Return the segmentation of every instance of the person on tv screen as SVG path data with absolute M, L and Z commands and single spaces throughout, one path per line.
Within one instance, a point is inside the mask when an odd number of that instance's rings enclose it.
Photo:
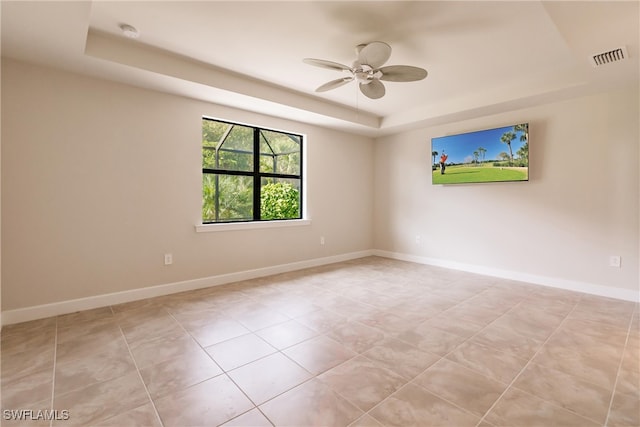
M 448 158 L 448 156 L 443 150 L 443 152 L 440 158 L 440 173 L 443 174 L 445 173 L 445 163 Z

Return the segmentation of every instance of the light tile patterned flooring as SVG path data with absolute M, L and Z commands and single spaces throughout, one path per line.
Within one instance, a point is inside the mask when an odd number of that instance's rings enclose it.
M 69 410 L 69 420 L 18 422 L 4 420 L 2 425 L 105 426 L 413 426 L 640 426 L 640 324 L 637 304 L 382 258 L 371 257 L 328 266 L 8 326 L 2 330 L 2 409 Z

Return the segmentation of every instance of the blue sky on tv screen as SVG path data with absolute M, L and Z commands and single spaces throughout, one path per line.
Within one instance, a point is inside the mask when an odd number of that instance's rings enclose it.
M 432 151 L 438 151 L 436 162 L 439 162 L 440 157 L 444 151 L 448 156 L 447 163 L 469 163 L 473 158 L 473 154 L 480 146 L 487 150 L 484 156 L 484 161 L 497 160 L 500 152 L 510 153 L 507 144 L 501 142 L 501 136 L 508 131 L 513 131 L 513 126 L 506 126 L 506 127 L 484 130 L 461 134 L 432 138 Z M 516 131 L 516 137 L 511 143 L 511 149 L 515 158 L 517 158 L 516 152 L 527 141 L 520 141 L 523 131 Z

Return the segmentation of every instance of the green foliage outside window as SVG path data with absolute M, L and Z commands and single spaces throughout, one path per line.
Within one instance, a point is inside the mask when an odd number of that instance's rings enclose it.
M 207 119 L 202 120 L 202 139 L 203 194 L 202 215 L 203 223 L 235 221 L 294 219 L 302 217 L 300 189 L 302 182 L 301 172 L 302 136 Z M 254 200 L 259 200 L 260 217 L 256 218 L 258 209 L 254 209 Z M 254 170 L 254 156 L 258 154 L 258 171 Z
M 263 185 L 261 193 L 261 218 L 265 220 L 300 218 L 300 196 L 299 191 L 290 184 L 285 182 L 276 182 Z

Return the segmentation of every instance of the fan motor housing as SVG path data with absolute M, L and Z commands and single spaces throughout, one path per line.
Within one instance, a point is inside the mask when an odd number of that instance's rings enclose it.
M 365 84 L 369 84 L 373 79 L 378 78 L 383 74 L 375 70 L 370 66 L 366 64 L 361 64 L 357 61 L 353 63 L 352 71 L 356 79 L 360 83 Z

